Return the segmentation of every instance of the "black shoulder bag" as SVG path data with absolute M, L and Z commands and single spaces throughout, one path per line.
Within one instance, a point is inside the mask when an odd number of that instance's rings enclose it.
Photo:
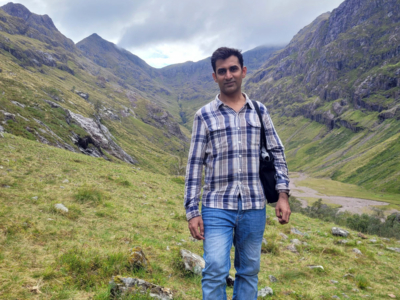
M 275 179 L 276 172 L 274 164 L 274 158 L 271 152 L 267 149 L 266 136 L 263 121 L 259 107 L 256 101 L 252 101 L 254 106 L 256 110 L 261 124 L 261 128 L 260 159 L 259 174 L 260 180 L 262 184 L 264 193 L 268 203 L 275 203 L 278 201 L 279 195 L 275 188 L 276 184 L 276 177 Z M 264 146 L 265 151 L 262 150 Z

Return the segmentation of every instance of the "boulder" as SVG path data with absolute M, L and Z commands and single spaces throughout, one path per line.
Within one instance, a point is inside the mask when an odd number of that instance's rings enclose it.
M 54 206 L 56 210 L 61 211 L 66 213 L 68 212 L 68 208 L 63 205 L 64 204 L 58 203 L 60 204 L 57 204 Z
M 352 251 L 358 255 L 362 255 L 362 253 L 359 249 L 355 248 L 354 247 Z
M 266 287 L 258 291 L 257 297 L 259 297 L 263 298 L 269 295 L 273 295 L 273 291 L 272 288 L 268 287 Z
M 151 298 L 163 300 L 173 300 L 173 293 L 169 288 L 165 288 L 145 281 L 140 279 L 119 276 L 115 276 L 110 283 L 110 295 L 112 299 L 119 299 L 123 295 L 127 296 L 137 294 L 144 294 L 148 292 Z
M 129 264 L 135 269 L 140 269 L 151 270 L 151 268 L 150 264 L 143 251 L 140 246 L 136 246 L 131 249 L 131 252 L 128 259 Z
M 332 230 L 332 234 L 336 236 L 338 236 L 347 237 L 349 234 L 350 233 L 345 230 L 335 227 L 333 227 Z
M 75 93 L 84 99 L 87 100 L 89 99 L 89 95 L 90 94 L 79 91 L 75 91 Z
M 205 262 L 203 258 L 196 254 L 184 249 L 181 249 L 180 254 L 183 260 L 184 265 L 186 270 L 190 271 L 197 275 L 201 275 L 202 271 L 205 267 Z
M 5 119 L 5 121 L 12 120 L 12 121 L 16 121 L 15 115 L 2 110 L 0 110 L 3 114 Z

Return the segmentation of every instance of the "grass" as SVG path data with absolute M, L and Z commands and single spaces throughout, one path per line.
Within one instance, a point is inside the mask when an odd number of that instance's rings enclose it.
M 179 260 L 179 251 L 182 247 L 202 256 L 202 243 L 190 241 L 183 208 L 183 185 L 179 177 L 165 176 L 141 170 L 126 164 L 110 162 L 70 152 L 7 134 L 0 141 L 0 181 L 11 183 L 10 188 L 0 187 L 0 299 L 108 299 L 109 291 L 108 283 L 114 275 L 137 277 L 172 289 L 176 295 L 176 299 L 201 299 L 201 278 L 184 271 Z M 386 246 L 399 247 L 395 240 L 369 243 L 357 237 L 357 232 L 350 230 L 350 246 L 335 243 L 340 239 L 331 235 L 330 231 L 334 224 L 312 219 L 297 213 L 292 214 L 290 225 L 282 226 L 274 220 L 274 209 L 268 206 L 267 213 L 270 217 L 264 235 L 268 243 L 262 254 L 259 287 L 271 286 L 274 291 L 273 299 L 326 299 L 345 292 L 351 299 L 360 299 L 361 295 L 369 294 L 371 299 L 377 299 L 389 291 L 399 297 L 399 254 L 386 250 Z M 140 245 L 150 262 L 152 272 L 131 269 L 127 263 L 130 248 Z M 286 248 L 294 237 L 308 244 L 297 246 L 300 255 L 289 252 Z M 55 203 L 63 203 L 69 210 L 68 214 L 54 210 Z M 304 237 L 290 233 L 290 226 L 308 234 Z M 352 251 L 354 244 L 365 254 L 358 258 Z M 322 265 L 326 271 L 308 269 L 308 265 Z M 267 275 L 274 275 L 279 281 L 271 284 Z M 29 290 L 39 284 L 40 294 L 35 294 Z M 290 238 L 286 241 L 280 237 L 279 232 L 285 233 Z M 344 278 L 351 268 L 354 278 Z M 134 299 L 148 299 L 146 295 L 136 295 Z M 228 299 L 232 298 L 232 289 L 228 289 Z M 338 280 L 338 285 L 331 284 L 329 280 Z M 120 184 L 126 181 L 131 185 Z

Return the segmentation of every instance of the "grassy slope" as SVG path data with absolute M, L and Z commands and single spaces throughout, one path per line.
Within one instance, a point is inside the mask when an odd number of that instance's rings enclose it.
M 184 142 L 173 136 L 168 137 L 164 134 L 166 130 L 154 127 L 144 123 L 140 120 L 148 115 L 144 105 L 147 101 L 138 90 L 120 87 L 113 75 L 84 59 L 75 56 L 68 63 L 75 71 L 75 75 L 50 67 L 42 66 L 43 73 L 33 67 L 21 68 L 18 61 L 6 51 L 0 51 L 0 70 L 0 108 L 5 111 L 23 116 L 27 121 L 20 117 L 16 117 L 17 122 L 9 121 L 3 126 L 6 131 L 29 139 L 36 140 L 36 136 L 27 130 L 26 127 L 37 131 L 54 145 L 57 138 L 48 133 L 42 133 L 38 128 L 45 129 L 32 119 L 35 118 L 40 120 L 65 142 L 70 144 L 78 151 L 77 147 L 73 145 L 70 138 L 71 130 L 78 134 L 82 137 L 86 135 L 85 131 L 74 124 L 68 125 L 65 120 L 66 113 L 60 108 L 52 109 L 43 99 L 55 102 L 50 95 L 57 96 L 62 100 L 57 103 L 64 108 L 87 117 L 93 117 L 94 111 L 94 104 L 98 101 L 105 107 L 117 112 L 127 107 L 135 113 L 135 117 L 122 118 L 122 122 L 103 119 L 103 123 L 107 126 L 116 139 L 117 143 L 129 154 L 136 158 L 142 168 L 165 174 L 169 173 L 169 165 L 176 160 L 176 150 L 183 148 Z M 9 39 L 12 43 L 17 44 L 22 40 L 28 39 L 38 49 L 42 49 L 51 53 L 42 42 L 21 36 L 12 35 L 2 32 L 1 34 Z M 96 85 L 97 79 L 92 73 L 109 78 L 105 88 L 101 88 Z M 137 101 L 134 108 L 126 96 L 127 91 L 135 92 Z M 89 101 L 84 100 L 73 92 L 73 89 L 89 93 Z M 27 107 L 21 108 L 10 101 L 17 101 Z M 85 65 L 85 69 L 77 68 L 75 62 Z M 0 114 L 0 122 L 5 118 Z M 187 130 L 183 128 L 185 134 L 188 135 Z
M 147 172 L 123 163 L 114 163 L 40 144 L 22 138 L 6 134 L 0 142 L 0 298 L 39 299 L 107 299 L 107 284 L 112 275 L 120 274 L 126 276 L 139 277 L 175 290 L 179 299 L 200 299 L 200 278 L 184 275 L 177 265 L 177 252 L 182 247 L 202 255 L 202 243 L 189 241 L 187 226 L 182 205 L 183 185 L 180 179 Z M 375 245 L 363 240 L 361 245 L 356 245 L 356 232 L 351 232 L 350 245 L 342 246 L 334 244 L 339 239 L 330 235 L 331 225 L 293 213 L 290 226 L 282 227 L 271 219 L 264 234 L 274 254 L 262 254 L 260 287 L 271 286 L 275 292 L 273 299 L 329 299 L 334 295 L 341 297 L 344 292 L 352 299 L 358 299 L 367 294 L 373 299 L 387 298 L 388 292 L 399 296 L 399 254 L 386 251 L 385 246 L 400 247 L 395 241 L 378 241 Z M 135 245 L 142 246 L 152 265 L 153 273 L 128 270 L 126 263 L 129 248 Z M 309 244 L 298 247 L 300 256 L 284 250 L 289 242 L 281 239 L 278 232 L 284 232 L 291 238 L 297 238 Z M 68 214 L 57 213 L 52 206 L 57 203 L 62 203 L 71 210 Z M 307 238 L 290 234 L 291 225 L 308 234 Z M 353 288 L 365 281 L 370 288 L 353 292 Z M 324 265 L 325 271 L 310 270 L 306 265 Z M 38 284 L 42 293 L 37 295 L 28 290 Z M 276 283 L 269 283 L 268 275 L 275 275 L 280 280 Z M 352 251 L 357 246 L 365 255 L 357 257 Z M 342 278 L 347 273 L 352 273 L 355 277 Z M 273 209 L 268 207 L 268 214 L 273 217 Z M 338 284 L 332 284 L 329 280 L 338 280 Z M 227 291 L 232 296 L 232 288 Z
M 328 131 L 326 126 L 301 117 L 291 118 L 274 116 L 274 123 L 281 138 L 286 148 L 286 154 L 290 171 L 302 171 L 317 177 L 328 177 L 339 181 L 358 185 L 374 193 L 385 192 L 395 194 L 400 193 L 398 178 L 400 161 L 399 135 L 400 123 L 395 120 L 387 120 L 372 129 L 354 133 L 345 128 L 338 128 Z

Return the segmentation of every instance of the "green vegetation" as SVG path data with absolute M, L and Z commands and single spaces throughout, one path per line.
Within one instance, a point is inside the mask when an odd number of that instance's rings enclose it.
M 0 226 L 0 298 L 45 299 L 109 299 L 108 283 L 114 275 L 130 276 L 143 279 L 155 284 L 171 288 L 179 299 L 201 299 L 201 278 L 183 270 L 178 251 L 183 248 L 202 255 L 202 243 L 190 241 L 183 206 L 183 190 L 182 177 L 167 176 L 141 170 L 128 164 L 111 162 L 55 148 L 5 133 L 5 138 L 0 139 Z M 373 299 L 385 298 L 389 292 L 400 296 L 398 263 L 400 254 L 385 249 L 398 246 L 395 240 L 381 240 L 375 244 L 359 239 L 356 231 L 350 230 L 349 245 L 338 244 L 340 238 L 332 236 L 330 232 L 333 223 L 311 218 L 294 212 L 289 226 L 281 226 L 274 218 L 274 208 L 267 207 L 268 220 L 264 236 L 268 243 L 263 248 L 259 287 L 271 286 L 274 291 L 273 299 L 329 299 L 334 295 L 346 294 L 352 299 L 359 299 L 367 294 Z M 152 272 L 131 269 L 127 263 L 128 251 L 136 245 L 140 245 L 151 263 Z M 292 253 L 286 249 L 292 239 L 300 239 L 302 244 L 295 247 L 300 254 Z M 68 213 L 57 211 L 53 206 L 60 202 L 70 209 Z M 290 232 L 292 226 L 308 235 L 299 236 Z M 310 269 L 308 265 L 322 265 L 325 271 Z M 279 281 L 271 284 L 267 275 L 274 275 Z M 135 295 L 132 299 L 148 299 L 148 295 Z M 351 251 L 357 247 L 364 255 L 358 256 Z M 279 233 L 285 233 L 290 239 L 284 240 Z M 41 293 L 37 295 L 33 287 L 37 287 Z M 228 289 L 228 297 L 232 297 L 232 289 Z M 337 285 L 329 280 L 337 280 Z M 131 184 L 120 184 L 125 181 Z

